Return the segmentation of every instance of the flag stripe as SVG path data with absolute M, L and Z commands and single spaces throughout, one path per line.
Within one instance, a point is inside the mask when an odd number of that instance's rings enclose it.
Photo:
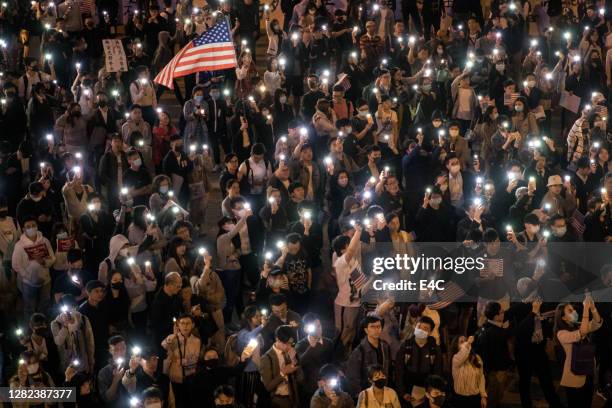
M 218 57 L 230 57 L 235 58 L 235 52 L 233 49 L 228 51 L 222 51 L 206 53 L 205 55 L 199 54 L 192 55 L 183 57 L 181 60 L 181 64 L 192 61 L 197 60 L 210 60 L 214 61 Z
M 188 54 L 197 53 L 203 51 L 209 51 L 214 50 L 218 48 L 223 49 L 229 49 L 233 51 L 236 49 L 232 43 L 223 42 L 223 43 L 208 44 L 191 48 L 188 52 Z
M 184 65 L 180 66 L 175 69 L 175 73 L 182 73 L 185 71 L 190 70 L 196 68 L 209 68 L 210 71 L 212 67 L 216 67 L 222 65 L 228 65 L 235 66 L 235 61 L 234 57 L 229 59 L 218 60 L 208 61 L 199 61 L 188 65 Z

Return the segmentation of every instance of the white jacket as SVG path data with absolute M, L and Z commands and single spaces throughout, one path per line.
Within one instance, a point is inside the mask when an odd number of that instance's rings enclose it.
M 51 282 L 49 269 L 55 261 L 55 256 L 49 240 L 44 237 L 39 230 L 34 241 L 30 240 L 24 232 L 15 245 L 12 257 L 12 267 L 15 271 L 21 282 L 36 287 L 43 286 Z M 44 265 L 39 264 L 37 261 L 29 259 L 26 248 L 41 244 L 45 244 L 49 256 L 43 261 Z

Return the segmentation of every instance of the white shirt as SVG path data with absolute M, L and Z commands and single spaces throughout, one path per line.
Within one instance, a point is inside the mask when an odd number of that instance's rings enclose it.
M 359 298 L 355 299 L 351 301 L 350 275 L 352 270 L 357 269 L 361 270 L 360 264 L 357 258 L 354 255 L 350 262 L 347 263 L 346 254 L 344 254 L 337 258 L 333 265 L 334 265 L 338 289 L 338 293 L 335 300 L 335 304 L 342 307 L 360 307 L 360 302 Z

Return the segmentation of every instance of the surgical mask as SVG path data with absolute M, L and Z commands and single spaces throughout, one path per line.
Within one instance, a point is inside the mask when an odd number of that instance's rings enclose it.
M 381 389 L 385 387 L 387 383 L 387 379 L 385 378 L 381 378 L 383 379 L 378 379 L 373 382 L 375 387 Z
M 36 363 L 32 364 L 28 364 L 27 367 L 27 371 L 29 375 L 36 374 L 39 370 L 39 363 Z
M 140 167 L 142 164 L 142 160 L 140 158 L 133 160 L 133 165 L 137 167 Z
M 31 196 L 32 201 L 36 202 L 40 202 L 42 200 L 42 196 L 38 196 L 38 197 Z
M 534 88 L 536 85 L 536 81 L 534 80 L 529 80 L 527 84 L 529 88 Z
M 444 49 L 440 48 L 437 49 L 437 54 L 440 55 L 442 55 L 444 53 Z
M 68 238 L 68 236 L 67 232 L 61 232 L 57 234 L 57 238 L 59 239 L 63 239 Z
M 287 101 L 287 97 L 283 95 L 284 96 L 280 96 L 279 98 L 279 102 L 283 104 L 285 104 Z
M 358 116 L 362 118 L 366 118 L 369 113 L 368 111 L 359 111 L 358 114 Z
M 199 95 L 198 96 L 194 96 L 194 99 L 196 103 L 200 104 L 203 100 L 203 96 Z
M 217 100 L 219 98 L 220 94 L 219 92 L 211 92 L 210 95 L 213 100 Z
M 128 255 L 128 248 L 122 248 L 121 250 L 120 248 L 119 254 L 124 257 L 127 257 Z
M 430 84 L 426 84 L 421 86 L 422 90 L 427 92 L 431 91 L 432 87 L 432 85 Z
M 160 193 L 165 194 L 169 191 L 169 187 L 167 186 L 160 186 L 159 189 Z
M 345 132 L 347 135 L 352 133 L 352 127 L 347 127 L 346 129 L 345 127 Z
M 497 71 L 499 72 L 503 72 L 505 69 L 505 64 L 496 64 L 496 66 L 495 66 Z
M 570 320 L 572 323 L 576 323 L 578 320 L 579 319 L 578 312 L 574 310 L 574 311 L 571 312 L 569 316 Z
M 111 283 L 111 288 L 117 290 L 123 288 L 123 282 L 113 282 L 115 283 Z
M 26 235 L 31 238 L 37 237 L 36 236 L 38 231 L 37 227 L 33 227 L 31 228 L 26 228 L 25 231 Z
M 552 232 L 554 236 L 559 237 L 561 237 L 565 235 L 567 231 L 567 227 L 565 225 L 564 227 L 556 228 L 552 228 Z
M 498 113 L 494 113 L 490 115 L 491 119 L 496 120 L 499 116 L 499 114 Z
M 103 108 L 107 106 L 107 101 L 105 100 L 102 100 L 98 101 L 98 107 L 99 107 Z
M 46 337 L 49 333 L 49 329 L 46 327 L 38 327 L 33 330 L 33 332 L 37 335 L 42 337 Z
M 441 204 L 442 200 L 442 198 L 438 198 L 434 199 L 430 199 L 430 203 L 434 205 L 439 206 Z
M 420 339 L 421 340 L 425 339 L 428 337 L 428 333 L 425 331 L 417 327 L 417 328 L 414 329 L 414 335 L 416 339 Z
M 515 105 L 515 111 L 518 112 L 522 112 L 524 108 L 522 105 Z

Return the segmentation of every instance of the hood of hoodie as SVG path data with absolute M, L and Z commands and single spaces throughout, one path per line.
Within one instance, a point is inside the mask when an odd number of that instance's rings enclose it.
M 158 34 L 158 40 L 160 45 L 164 47 L 168 48 L 170 44 L 170 38 L 171 40 L 170 33 L 167 31 L 160 31 Z
M 350 215 L 350 211 L 352 206 L 355 205 L 359 205 L 359 201 L 354 197 L 352 196 L 348 196 L 344 199 L 342 213 L 345 217 L 346 216 Z
M 108 258 L 114 263 L 115 260 L 118 255 L 121 248 L 127 244 L 129 245 L 129 240 L 123 235 L 119 234 L 112 237 L 110 241 L 109 248 L 109 254 Z

